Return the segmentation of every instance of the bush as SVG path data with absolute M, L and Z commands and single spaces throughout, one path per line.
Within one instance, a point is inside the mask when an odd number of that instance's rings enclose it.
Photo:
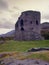
M 41 35 L 46 39 L 44 40 L 49 40 L 49 32 L 47 31 L 41 31 Z
M 0 40 L 5 40 L 3 41 L 8 40 L 13 40 L 15 38 L 13 37 L 0 37 Z

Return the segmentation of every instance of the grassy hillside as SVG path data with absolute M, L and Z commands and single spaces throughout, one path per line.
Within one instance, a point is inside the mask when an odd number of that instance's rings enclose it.
M 36 47 L 49 47 L 49 40 L 36 41 L 16 41 L 10 40 L 12 41 L 5 41 L 5 43 L 1 44 L 0 45 L 0 52 L 11 52 L 9 51 L 13 52 L 11 51 L 17 51 L 22 52 L 26 51 L 31 48 Z

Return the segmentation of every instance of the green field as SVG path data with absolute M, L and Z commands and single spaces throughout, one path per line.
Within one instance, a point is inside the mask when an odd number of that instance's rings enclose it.
M 34 52 L 26 52 L 28 49 L 36 47 L 38 48 L 39 47 L 49 47 L 49 40 L 35 41 L 19 41 L 9 40 L 11 41 L 6 41 L 2 44 L 0 44 L 0 54 L 2 54 L 1 57 L 0 56 L 0 61 L 6 58 L 10 58 L 11 57 L 17 59 L 23 60 L 24 59 L 30 59 L 28 58 L 33 59 L 39 59 L 44 60 L 49 62 L 49 51 L 44 51 L 38 52 L 40 51 L 36 52 L 32 53 Z M 3 52 L 4 53 L 2 53 L 2 52 Z M 7 52 L 7 53 L 6 54 L 6 52 Z M 24 52 L 25 52 L 25 53 L 24 54 Z
M 4 41 L 6 42 L 2 44 L 0 44 L 0 52 L 12 52 L 13 51 L 24 52 L 31 48 L 38 47 L 36 48 L 41 47 L 49 47 L 49 40 L 44 40 L 40 41 L 42 40 L 38 41 L 17 41 L 12 40 L 8 41 Z

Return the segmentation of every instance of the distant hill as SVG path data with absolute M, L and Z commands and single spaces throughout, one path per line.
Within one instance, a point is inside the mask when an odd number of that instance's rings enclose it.
M 15 30 L 13 30 L 5 34 L 0 35 L 0 37 L 13 37 L 15 33 Z

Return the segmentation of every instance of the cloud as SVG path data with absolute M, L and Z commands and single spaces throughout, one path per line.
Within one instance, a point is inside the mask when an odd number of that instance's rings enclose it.
M 0 0 L 0 10 L 3 10 L 4 8 L 4 10 L 8 8 L 8 3 L 4 0 Z
M 2 18 L 2 23 L 0 20 L 0 28 L 10 29 L 14 29 L 14 24 L 13 23 L 8 21 L 9 20 L 3 19 Z M 4 20 L 4 21 L 3 22 L 3 20 Z

